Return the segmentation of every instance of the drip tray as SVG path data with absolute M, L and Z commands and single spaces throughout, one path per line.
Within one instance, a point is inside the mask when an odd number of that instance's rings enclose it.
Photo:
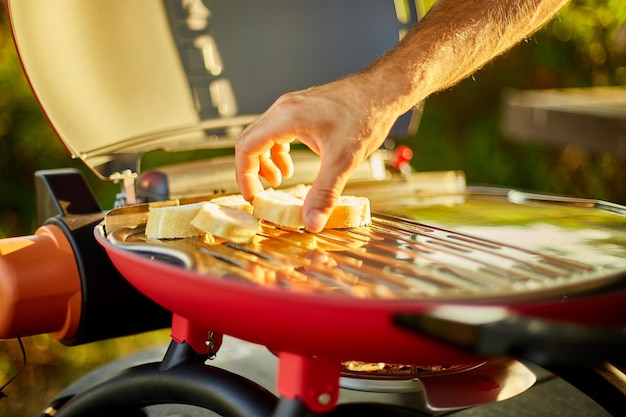
M 428 406 L 431 410 L 448 410 L 469 407 L 499 401 L 510 398 L 530 388 L 537 380 L 536 375 L 523 364 L 513 359 L 497 359 L 475 364 L 451 367 L 441 367 L 437 369 L 418 371 L 416 375 L 403 375 L 392 377 L 380 373 L 356 372 L 344 371 L 340 380 L 341 388 L 358 391 L 384 393 L 402 393 L 423 392 Z M 417 371 L 414 367 L 411 371 Z

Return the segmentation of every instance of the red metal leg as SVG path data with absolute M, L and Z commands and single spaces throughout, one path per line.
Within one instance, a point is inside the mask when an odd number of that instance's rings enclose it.
M 191 321 L 177 314 L 173 314 L 171 333 L 171 338 L 178 343 L 186 342 L 190 346 L 199 354 L 206 354 L 210 356 L 214 355 L 218 350 L 221 345 L 223 334 L 214 334 L 205 329 L 198 326 Z
M 284 398 L 301 400 L 311 411 L 320 413 L 332 410 L 337 403 L 339 394 L 339 382 L 341 370 L 341 365 L 340 361 L 316 357 L 309 357 L 287 352 L 279 352 L 278 385 L 277 389 L 280 397 Z

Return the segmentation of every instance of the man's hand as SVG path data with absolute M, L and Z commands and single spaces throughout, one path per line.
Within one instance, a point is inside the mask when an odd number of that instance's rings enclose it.
M 236 142 L 236 179 L 243 195 L 249 202 L 262 187 L 259 177 L 265 178 L 271 186 L 278 186 L 283 178 L 292 175 L 294 167 L 289 154 L 289 144 L 295 137 L 321 157 L 321 168 L 305 201 L 303 215 L 305 226 L 311 231 L 322 230 L 346 183 L 356 167 L 382 144 L 396 119 L 431 94 L 454 85 L 474 72 L 486 63 L 530 35 L 548 21 L 569 0 L 437 0 L 424 18 L 414 26 L 398 45 L 361 72 L 328 84 L 283 95 L 257 120 L 244 131 Z
M 236 142 L 236 178 L 242 194 L 247 200 L 252 201 L 255 193 L 263 189 L 259 177 L 263 178 L 273 187 L 280 185 L 282 178 L 289 178 L 293 173 L 294 167 L 289 154 L 290 142 L 297 139 L 321 157 L 321 168 L 304 203 L 303 219 L 307 230 L 319 231 L 323 228 L 347 181 L 358 165 L 381 146 L 398 115 L 377 110 L 366 91 L 369 87 L 363 84 L 362 76 L 356 75 L 329 84 L 283 95 L 261 116 L 242 133 Z

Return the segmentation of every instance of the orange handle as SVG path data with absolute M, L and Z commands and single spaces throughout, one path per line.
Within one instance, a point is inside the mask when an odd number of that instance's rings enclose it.
M 80 318 L 82 301 L 80 277 L 76 261 L 70 243 L 60 228 L 53 225 L 46 225 L 39 228 L 34 235 L 4 239 L 0 240 L 0 339 L 5 339 L 46 333 L 50 333 L 53 338 L 61 340 L 71 338 L 76 332 Z

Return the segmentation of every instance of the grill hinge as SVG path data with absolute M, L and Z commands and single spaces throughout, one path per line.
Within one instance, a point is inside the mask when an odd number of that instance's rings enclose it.
M 109 178 L 116 184 L 121 184 L 121 191 L 116 194 L 115 208 L 137 204 L 137 199 L 135 187 L 138 174 L 129 170 L 123 170 L 125 171 L 112 173 Z

